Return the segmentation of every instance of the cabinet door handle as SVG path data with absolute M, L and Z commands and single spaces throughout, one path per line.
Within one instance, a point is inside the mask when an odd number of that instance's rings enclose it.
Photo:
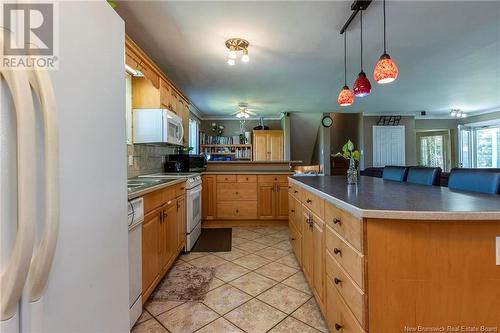
M 168 218 L 168 214 L 164 212 L 163 215 L 164 220 L 165 219 Z
M 160 219 L 160 223 L 163 223 L 163 212 L 160 212 L 159 219 Z
M 334 248 L 334 254 L 341 254 L 341 250 L 337 249 L 339 248 Z
M 291 189 L 291 186 L 288 186 L 289 189 Z
M 335 284 L 339 284 L 343 281 L 337 278 L 334 278 L 334 282 Z
M 250 178 L 246 177 L 246 181 L 250 180 L 248 179 Z
M 239 211 L 240 210 L 236 209 L 236 213 L 239 213 Z
M 341 225 L 341 220 L 336 218 L 333 220 L 333 224 L 337 224 Z
M 290 211 L 293 213 L 296 211 L 293 209 Z
M 335 330 L 338 331 L 342 330 L 343 326 L 337 323 L 335 325 Z

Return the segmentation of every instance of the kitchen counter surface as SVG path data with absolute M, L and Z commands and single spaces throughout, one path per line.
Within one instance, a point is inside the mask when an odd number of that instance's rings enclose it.
M 357 186 L 347 186 L 345 176 L 320 176 L 318 177 L 289 177 L 292 181 L 326 200 L 358 217 L 387 219 L 426 220 L 500 220 L 500 195 L 492 195 L 461 191 L 454 191 L 446 187 L 418 185 L 401 182 L 388 181 L 378 178 L 360 176 Z
M 292 175 L 295 173 L 291 171 L 264 171 L 246 170 L 230 171 L 226 171 L 220 170 L 222 171 L 206 171 L 201 173 L 202 175 L 205 174 L 255 174 L 259 175 L 275 174 Z
M 145 195 L 152 192 L 174 185 L 181 183 L 186 182 L 186 178 L 172 179 L 171 178 L 163 179 L 157 178 L 153 181 L 149 178 L 140 177 L 136 177 L 128 180 L 130 185 L 130 181 L 137 182 L 144 182 L 145 185 L 132 189 L 128 191 L 128 199 L 131 200 Z
M 209 164 L 295 164 L 302 163 L 302 161 L 297 160 L 293 160 L 273 161 L 260 161 L 240 160 L 234 160 L 232 161 L 208 161 Z

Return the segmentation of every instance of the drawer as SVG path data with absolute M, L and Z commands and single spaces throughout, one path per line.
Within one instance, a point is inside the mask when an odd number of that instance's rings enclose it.
M 334 286 L 361 325 L 362 327 L 366 327 L 366 302 L 365 293 L 360 289 L 356 285 L 344 270 L 340 266 L 329 251 L 326 251 L 326 270 L 327 278 L 332 281 Z
M 221 219 L 247 219 L 252 220 L 257 219 L 257 201 L 242 201 L 238 202 L 217 202 L 217 217 Z
M 331 332 L 335 332 L 339 331 L 343 333 L 363 333 L 365 332 L 345 303 L 331 280 L 327 277 L 327 304 L 326 319 L 330 328 Z
M 289 228 L 290 237 L 290 241 L 292 246 L 293 251 L 300 265 L 302 265 L 302 238 L 301 234 L 297 231 L 297 229 L 295 225 L 291 225 Z
M 256 183 L 257 181 L 257 176 L 255 175 L 237 175 L 237 182 L 240 183 Z
M 325 201 L 325 222 L 334 230 L 359 251 L 363 253 L 363 223 L 362 219 L 357 218 L 343 210 L 342 210 L 331 204 Z
M 185 183 L 180 183 L 175 186 L 175 196 L 177 197 L 181 196 L 185 194 Z
M 164 189 L 160 189 L 145 195 L 144 198 L 144 215 L 151 211 L 161 206 L 168 201 L 173 199 L 176 197 L 175 192 L 175 186 L 170 186 Z
M 258 175 L 258 182 L 261 183 L 273 183 L 277 182 L 288 183 L 288 175 Z
M 217 183 L 217 201 L 252 201 L 257 200 L 257 183 Z
M 339 235 L 329 226 L 327 224 L 326 231 L 326 248 L 342 267 L 362 290 L 364 290 L 364 256 L 348 243 L 341 239 Z
M 216 179 L 217 183 L 226 183 L 231 182 L 235 183 L 237 180 L 237 179 L 236 175 L 217 175 Z
M 323 199 L 315 195 L 308 191 L 304 191 L 303 196 L 303 201 L 304 205 L 308 208 L 319 217 L 324 220 L 324 206 L 325 204 Z
M 304 190 L 300 187 L 294 184 L 293 183 L 290 190 L 289 188 L 289 190 L 299 202 L 302 202 L 302 197 Z

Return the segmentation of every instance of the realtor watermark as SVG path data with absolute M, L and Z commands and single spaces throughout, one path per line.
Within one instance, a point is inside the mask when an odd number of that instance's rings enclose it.
M 2 41 L 1 45 L 2 53 L 0 61 L 0 68 L 5 69 L 27 69 L 42 68 L 50 70 L 58 69 L 58 44 L 59 40 L 58 11 L 58 5 L 57 1 L 52 1 L 15 2 L 3 1 L 1 5 L 0 25 L 2 28 Z
M 451 325 L 447 326 L 404 326 L 403 332 L 498 332 L 498 326 L 468 326 L 462 325 L 454 326 Z

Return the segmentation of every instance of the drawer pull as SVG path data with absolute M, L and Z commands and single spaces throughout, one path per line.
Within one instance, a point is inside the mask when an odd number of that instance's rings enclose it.
M 343 281 L 337 278 L 334 278 L 334 283 L 338 285 L 339 284 Z
M 298 191 L 296 190 L 294 190 L 294 193 L 298 193 Z
M 335 325 L 335 329 L 336 331 L 340 331 L 343 327 L 342 325 L 336 323 Z
M 247 182 L 249 179 L 247 176 L 246 178 Z
M 238 193 L 240 192 L 235 192 L 236 195 L 240 194 Z
M 289 189 L 291 189 L 291 186 L 288 186 Z
M 240 210 L 236 209 L 236 213 L 239 213 L 239 211 Z
M 308 199 L 307 200 L 306 202 L 308 203 L 312 203 L 312 200 Z
M 291 209 L 291 212 L 294 213 L 296 211 L 293 209 Z
M 292 241 L 296 240 L 294 239 L 296 238 L 291 238 Z
M 336 218 L 333 220 L 333 224 L 337 224 L 341 225 L 341 220 Z
M 334 254 L 341 254 L 341 250 L 337 249 L 339 248 L 334 248 Z

